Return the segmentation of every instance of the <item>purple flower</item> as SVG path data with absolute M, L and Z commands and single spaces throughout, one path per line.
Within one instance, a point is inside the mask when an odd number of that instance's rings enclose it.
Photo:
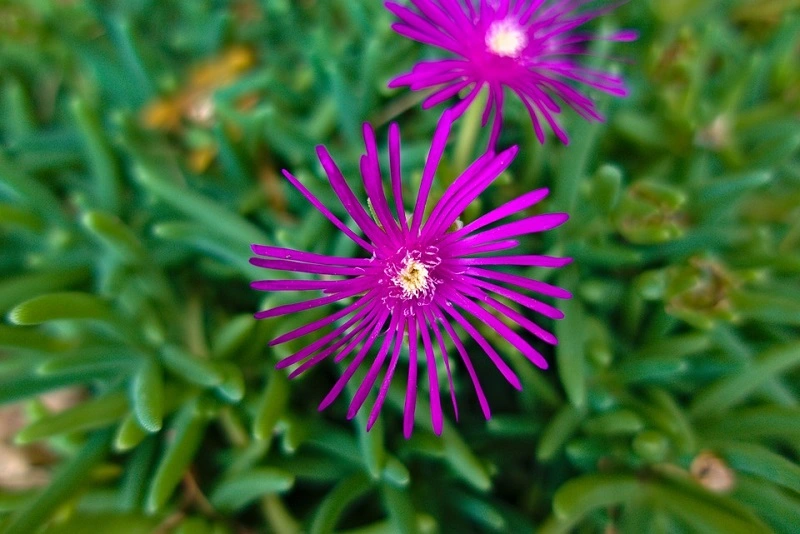
M 488 152 L 473 163 L 450 185 L 431 211 L 426 211 L 431 186 L 454 118 L 447 110 L 437 127 L 423 172 L 414 211 L 407 218 L 402 191 L 399 129 L 395 123 L 389 129 L 390 196 L 385 195 L 374 133 L 369 125 L 363 126 L 366 151 L 359 163 L 370 212 L 362 205 L 325 148 L 319 145 L 317 155 L 340 202 L 361 230 L 363 237 L 349 228 L 288 171 L 283 174 L 298 191 L 335 226 L 363 249 L 365 257 L 336 257 L 264 245 L 253 245 L 251 263 L 267 269 L 321 275 L 321 278 L 253 281 L 252 288 L 265 291 L 322 292 L 321 296 L 259 312 L 254 316 L 259 319 L 285 315 L 344 301 L 339 311 L 273 339 L 271 346 L 306 336 L 335 323 L 335 328 L 279 362 L 278 369 L 296 365 L 290 376 L 294 377 L 331 356 L 336 363 L 352 355 L 346 369 L 319 406 L 320 411 L 333 402 L 374 347 L 378 350 L 369 360 L 369 368 L 350 405 L 348 418 L 355 417 L 383 369 L 385 373 L 366 428 L 374 425 L 398 366 L 402 346 L 408 345 L 409 360 L 403 431 L 407 438 L 412 432 L 417 392 L 419 339 L 426 363 L 433 429 L 439 435 L 443 425 L 437 366 L 444 365 L 456 419 L 458 415 L 451 372 L 450 357 L 460 358 L 472 381 L 485 417 L 491 417 L 488 403 L 466 348 L 455 330 L 462 330 L 480 347 L 510 384 L 521 390 L 520 380 L 473 323 L 488 325 L 538 367 L 547 368 L 545 358 L 521 335 L 500 318 L 510 320 L 546 343 L 556 344 L 556 337 L 492 294 L 553 319 L 562 318 L 560 310 L 505 285 L 558 298 L 571 298 L 569 291 L 515 274 L 491 270 L 489 266 L 519 266 L 562 267 L 572 259 L 538 255 L 496 255 L 517 247 L 516 237 L 551 229 L 568 220 L 567 214 L 539 214 L 504 223 L 500 221 L 530 207 L 547 197 L 547 189 L 533 190 L 489 212 L 462 227 L 458 217 L 509 165 L 517 152 L 516 146 L 497 154 Z M 446 339 L 451 339 L 454 350 L 448 352 Z
M 456 57 L 417 63 L 410 73 L 399 76 L 389 83 L 390 87 L 408 86 L 413 90 L 437 88 L 422 104 L 426 109 L 445 101 L 469 88 L 467 95 L 453 108 L 456 116 L 460 116 L 473 101 L 484 86 L 488 86 L 488 98 L 483 116 L 483 125 L 487 124 L 490 113 L 494 109 L 494 120 L 489 146 L 494 147 L 501 128 L 505 86 L 517 94 L 530 114 L 538 140 L 544 142 L 544 133 L 540 119 L 544 119 L 562 142 L 567 143 L 569 139 L 553 117 L 562 110 L 555 97 L 565 103 L 587 120 L 603 121 L 591 99 L 572 87 L 577 83 L 617 96 L 624 96 L 628 93 L 621 77 L 582 66 L 575 59 L 587 54 L 586 43 L 599 37 L 591 33 L 574 31 L 585 23 L 616 8 L 618 3 L 588 11 L 575 12 L 591 0 L 410 0 L 416 10 L 391 2 L 386 2 L 386 7 L 400 19 L 392 26 L 395 31 L 414 40 L 444 49 Z M 624 30 L 602 38 L 615 41 L 629 41 L 636 39 L 636 31 Z

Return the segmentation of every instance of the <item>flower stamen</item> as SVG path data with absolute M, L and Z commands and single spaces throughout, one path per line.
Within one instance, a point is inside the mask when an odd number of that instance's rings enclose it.
M 518 23 L 512 20 L 506 19 L 493 22 L 490 26 L 485 37 L 485 41 L 488 51 L 498 56 L 505 57 L 518 58 L 528 44 L 528 38 L 524 30 L 520 27 Z
M 403 291 L 402 298 L 404 299 L 417 298 L 426 293 L 431 289 L 429 270 L 424 264 L 407 254 L 402 263 L 402 267 L 392 279 L 392 283 Z

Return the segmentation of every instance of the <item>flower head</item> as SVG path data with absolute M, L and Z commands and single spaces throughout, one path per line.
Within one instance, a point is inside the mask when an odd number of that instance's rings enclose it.
M 536 204 L 548 195 L 546 189 L 531 191 L 462 226 L 456 224 L 466 207 L 508 167 L 517 152 L 516 146 L 497 154 L 490 151 L 474 162 L 449 186 L 433 209 L 426 211 L 432 182 L 447 141 L 453 117 L 445 111 L 433 138 L 413 211 L 407 218 L 402 193 L 399 129 L 392 123 L 389 132 L 390 197 L 385 194 L 374 133 L 369 125 L 364 126 L 365 151 L 360 167 L 369 210 L 363 206 L 324 147 L 317 147 L 318 157 L 340 202 L 364 234 L 360 236 L 341 221 L 289 172 L 283 171 L 287 179 L 327 219 L 363 249 L 365 257 L 338 257 L 254 244 L 251 264 L 268 269 L 325 276 L 319 279 L 274 279 L 252 282 L 252 288 L 265 291 L 321 291 L 323 295 L 256 313 L 256 318 L 276 317 L 342 301 L 339 311 L 275 338 L 272 346 L 305 336 L 334 324 L 333 329 L 278 363 L 278 368 L 296 366 L 290 376 L 295 376 L 328 358 L 338 362 L 352 356 L 342 375 L 320 404 L 321 410 L 334 401 L 366 358 L 369 369 L 352 400 L 347 417 L 355 417 L 384 368 L 385 373 L 368 421 L 369 429 L 375 422 L 397 369 L 402 347 L 408 345 L 409 360 L 404 415 L 404 434 L 412 434 L 417 391 L 418 355 L 420 338 L 429 384 L 433 431 L 440 434 L 443 422 L 437 366 L 445 366 L 454 412 L 458 416 L 449 358 L 459 357 L 471 380 L 486 418 L 491 417 L 488 403 L 458 330 L 465 332 L 484 352 L 511 385 L 520 390 L 519 379 L 473 323 L 477 321 L 493 329 L 534 364 L 546 369 L 546 359 L 518 332 L 501 319 L 508 319 L 543 341 L 555 345 L 556 337 L 495 296 L 556 320 L 562 317 L 561 311 L 524 293 L 533 292 L 556 298 L 569 298 L 571 294 L 563 289 L 518 275 L 492 270 L 489 266 L 522 266 L 561 267 L 571 259 L 537 255 L 496 255 L 517 247 L 517 237 L 554 228 L 569 218 L 563 213 L 534 215 L 509 222 L 501 221 Z M 447 348 L 449 337 L 455 350 Z
M 621 78 L 612 74 L 581 66 L 575 58 L 587 54 L 586 43 L 601 37 L 575 31 L 583 24 L 615 8 L 616 4 L 581 13 L 578 9 L 594 0 L 432 0 L 411 0 L 413 8 L 390 1 L 385 4 L 400 20 L 392 26 L 395 31 L 414 40 L 446 50 L 456 57 L 417 63 L 410 72 L 390 81 L 390 87 L 408 86 L 413 90 L 436 89 L 423 103 L 424 108 L 432 107 L 468 89 L 467 95 L 453 108 L 457 117 L 467 109 L 484 86 L 488 87 L 488 98 L 482 119 L 485 126 L 493 109 L 494 119 L 489 146 L 494 146 L 501 128 L 505 87 L 518 95 L 530 114 L 538 140 L 543 143 L 544 135 L 541 120 L 546 122 L 562 142 L 568 143 L 568 136 L 553 117 L 562 111 L 557 99 L 566 104 L 587 120 L 603 121 L 591 99 L 572 86 L 581 84 L 615 96 L 625 96 L 627 91 Z M 636 32 L 623 30 L 603 38 L 608 40 L 629 41 L 636 38 Z

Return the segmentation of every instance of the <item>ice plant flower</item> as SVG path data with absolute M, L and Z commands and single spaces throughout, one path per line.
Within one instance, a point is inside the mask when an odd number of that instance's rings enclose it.
M 443 422 L 437 366 L 444 366 L 456 419 L 458 415 L 450 363 L 455 351 L 469 375 L 485 417 L 490 418 L 490 409 L 468 351 L 456 330 L 467 333 L 514 388 L 522 389 L 516 374 L 474 325 L 477 321 L 493 329 L 534 364 L 545 369 L 548 363 L 526 338 L 502 319 L 509 320 L 544 342 L 554 344 L 557 338 L 505 302 L 511 301 L 528 310 L 559 320 L 561 311 L 527 294 L 533 292 L 556 298 L 570 298 L 570 293 L 547 283 L 488 268 L 492 266 L 560 267 L 572 261 L 568 258 L 521 254 L 497 254 L 517 247 L 519 236 L 550 230 L 568 219 L 565 213 L 542 214 L 502 221 L 540 202 L 549 193 L 545 188 L 531 191 L 462 226 L 457 223 L 464 210 L 509 166 L 517 151 L 516 146 L 497 154 L 490 151 L 471 164 L 446 190 L 430 211 L 426 210 L 434 177 L 446 144 L 453 118 L 452 113 L 445 111 L 434 134 L 413 211 L 407 218 L 402 189 L 399 128 L 393 123 L 389 129 L 390 196 L 385 195 L 374 132 L 368 124 L 363 129 L 366 151 L 360 161 L 361 176 L 368 201 L 365 209 L 324 147 L 317 147 L 318 156 L 336 195 L 362 232 L 354 232 L 287 170 L 284 177 L 328 220 L 363 249 L 363 257 L 336 257 L 254 243 L 251 264 L 273 270 L 322 275 L 313 279 L 293 277 L 252 282 L 253 289 L 265 291 L 322 292 L 299 302 L 283 305 L 255 314 L 258 319 L 280 316 L 341 302 L 341 309 L 272 340 L 271 346 L 306 336 L 335 323 L 333 329 L 278 363 L 277 368 L 295 366 L 289 376 L 296 376 L 328 358 L 338 362 L 352 356 L 340 378 L 320 404 L 320 411 L 333 402 L 366 358 L 368 369 L 350 404 L 348 418 L 354 417 L 375 385 L 381 371 L 385 372 L 368 420 L 368 430 L 375 423 L 397 369 L 402 347 L 407 344 L 409 359 L 403 425 L 405 437 L 410 436 L 413 426 L 418 384 L 418 354 L 423 355 L 429 384 L 432 427 L 439 435 Z M 455 350 L 447 351 L 447 337 Z
M 453 109 L 457 117 L 465 111 L 484 87 L 488 87 L 488 98 L 483 114 L 483 125 L 487 124 L 493 109 L 494 117 L 489 147 L 494 147 L 501 129 L 505 87 L 518 95 L 531 117 L 537 138 L 544 142 L 543 118 L 562 142 L 568 143 L 568 136 L 553 117 L 562 111 L 557 99 L 575 110 L 582 117 L 591 121 L 603 121 L 593 101 L 573 86 L 582 85 L 616 96 L 625 96 L 627 92 L 622 77 L 583 66 L 576 60 L 587 53 L 587 42 L 598 39 L 628 41 L 636 39 L 636 31 L 623 30 L 604 37 L 588 32 L 577 31 L 581 25 L 617 7 L 617 3 L 592 10 L 580 11 L 590 0 L 411 0 L 412 8 L 390 1 L 385 6 L 400 19 L 392 27 L 399 34 L 420 42 L 446 50 L 453 57 L 417 63 L 410 72 L 390 81 L 389 87 L 409 86 L 413 90 L 436 89 L 423 103 L 423 109 L 435 106 L 466 90 L 466 95 Z

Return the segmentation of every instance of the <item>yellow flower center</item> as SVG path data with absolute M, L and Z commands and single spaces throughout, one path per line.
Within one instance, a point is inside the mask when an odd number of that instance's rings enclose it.
M 402 268 L 397 272 L 396 276 L 392 278 L 392 282 L 403 291 L 403 298 L 406 299 L 418 297 L 430 288 L 430 274 L 428 268 L 423 264 L 407 255 L 404 259 Z
M 518 58 L 521 53 L 528 44 L 528 37 L 521 27 L 515 21 L 509 20 L 500 20 L 492 23 L 489 28 L 486 34 L 485 41 L 487 48 L 493 54 L 504 57 Z

